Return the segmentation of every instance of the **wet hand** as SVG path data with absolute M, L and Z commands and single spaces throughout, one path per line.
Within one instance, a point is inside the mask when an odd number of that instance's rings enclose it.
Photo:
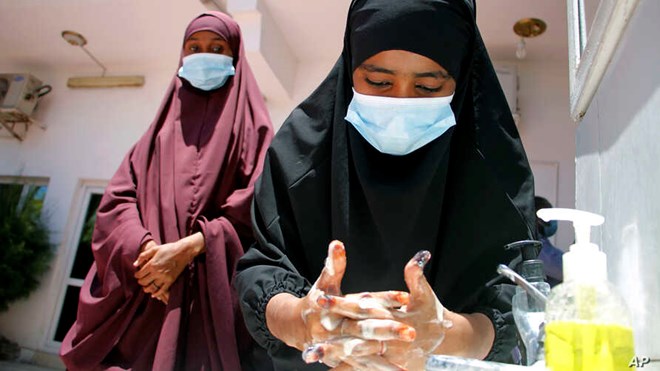
M 428 357 L 441 343 L 445 336 L 445 332 L 452 327 L 453 323 L 445 318 L 446 311 L 438 299 L 423 273 L 424 267 L 432 257 L 428 251 L 420 251 L 408 262 L 404 269 L 404 276 L 406 284 L 410 292 L 410 303 L 395 313 L 395 319 L 416 329 L 416 338 L 411 342 L 392 341 L 387 343 L 387 349 L 384 355 L 390 361 L 406 369 L 413 370 L 423 370 Z
M 362 361 L 369 359 L 372 355 L 377 357 L 383 350 L 382 340 L 390 340 L 411 341 L 415 336 L 415 330 L 409 326 L 393 320 L 394 316 L 392 311 L 408 303 L 408 293 L 396 291 L 378 292 L 370 292 L 341 296 L 340 286 L 346 267 L 346 256 L 343 244 L 334 240 L 330 245 L 325 266 L 319 278 L 306 297 L 302 299 L 300 311 L 305 327 L 303 359 L 308 363 L 321 362 L 331 366 L 336 366 L 346 359 L 358 358 Z M 390 363 L 383 359 L 382 364 Z
M 445 311 L 423 274 L 423 268 L 430 259 L 430 253 L 426 251 L 420 251 L 407 264 L 404 270 L 405 281 L 410 291 L 410 295 L 408 304 L 392 312 L 392 322 L 397 324 L 400 331 L 406 324 L 409 329 L 414 329 L 414 336 L 396 338 L 396 337 L 379 336 L 374 332 L 368 337 L 378 341 L 380 348 L 376 345 L 369 343 L 360 343 L 353 340 L 336 343 L 325 344 L 315 352 L 322 354 L 329 354 L 343 361 L 334 369 L 339 370 L 423 370 L 428 357 L 441 343 L 445 335 L 445 331 L 451 327 L 452 323 L 444 318 Z M 346 304 L 341 304 L 332 309 L 333 313 L 345 311 Z M 356 334 L 353 330 L 351 335 L 364 337 L 364 334 Z M 384 307 L 388 307 L 387 303 L 379 303 Z

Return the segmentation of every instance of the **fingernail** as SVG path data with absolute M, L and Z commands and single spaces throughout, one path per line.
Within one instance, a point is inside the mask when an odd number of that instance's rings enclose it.
M 404 325 L 400 326 L 400 327 L 396 328 L 396 332 L 399 338 L 404 341 L 412 341 L 415 339 L 416 335 L 416 330 L 412 327 Z
M 331 255 L 335 258 L 340 258 L 345 257 L 345 248 L 342 242 L 337 240 L 335 240 L 330 243 L 329 255 Z
M 409 304 L 409 294 L 404 292 L 400 292 L 395 296 L 395 300 L 399 303 L 403 305 L 405 305 Z
M 323 296 L 319 296 L 317 300 L 317 304 L 321 306 L 322 308 L 329 309 L 335 302 L 335 298 L 332 297 L 328 295 L 321 295 Z
M 424 250 L 417 252 L 414 258 L 414 259 L 416 263 L 420 268 L 424 268 L 424 267 L 428 262 L 430 260 L 431 256 L 430 252 L 425 250 Z
M 138 266 L 138 261 L 137 260 L 133 262 L 134 267 L 135 266 Z
M 324 355 L 323 350 L 320 346 L 316 345 L 308 347 L 303 353 L 302 356 L 303 360 L 307 363 L 314 363 L 319 361 L 323 356 Z

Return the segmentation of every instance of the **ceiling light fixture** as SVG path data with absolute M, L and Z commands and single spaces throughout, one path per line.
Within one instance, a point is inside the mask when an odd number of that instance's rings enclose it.
M 144 85 L 144 76 L 106 76 L 107 68 L 89 51 L 85 47 L 87 40 L 80 33 L 73 31 L 66 30 L 61 33 L 62 38 L 71 45 L 80 47 L 94 62 L 102 68 L 102 72 L 101 76 L 95 76 L 73 77 L 69 78 L 66 85 L 71 88 L 96 88 L 119 87 L 139 87 Z
M 536 18 L 523 18 L 516 22 L 513 27 L 514 33 L 521 37 L 517 44 L 516 51 L 516 57 L 519 59 L 524 59 L 527 54 L 525 38 L 530 38 L 538 36 L 544 33 L 547 28 L 546 24 L 543 20 Z
M 227 0 L 200 0 L 200 1 L 207 9 L 220 11 L 223 12 L 227 12 Z

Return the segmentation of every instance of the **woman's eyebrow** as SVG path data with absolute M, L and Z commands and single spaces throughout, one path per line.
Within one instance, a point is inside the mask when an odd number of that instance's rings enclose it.
M 364 69 L 369 72 L 376 72 L 388 74 L 393 75 L 395 75 L 395 71 L 391 70 L 385 68 L 370 64 L 362 64 L 359 68 Z
M 413 75 L 417 78 L 423 78 L 430 77 L 440 79 L 449 79 L 450 75 L 446 72 L 442 71 L 430 71 L 428 72 L 416 73 Z

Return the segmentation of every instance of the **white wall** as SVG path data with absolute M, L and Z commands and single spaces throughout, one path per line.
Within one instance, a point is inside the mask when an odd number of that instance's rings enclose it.
M 624 296 L 632 312 L 637 356 L 660 359 L 660 322 L 656 319 L 660 309 L 660 248 L 660 211 L 659 172 L 660 146 L 656 143 L 660 137 L 660 51 L 657 40 L 660 28 L 656 18 L 660 13 L 660 3 L 656 0 L 642 0 L 630 22 L 615 56 L 583 120 L 577 128 L 577 159 L 576 204 L 578 208 L 605 215 L 605 224 L 594 232 L 595 240 L 608 255 L 608 271 L 610 279 Z M 648 364 L 644 369 L 660 369 L 656 362 L 651 368 Z
M 291 99 L 277 102 L 269 102 L 269 110 L 274 128 L 279 129 L 284 121 L 296 106 L 310 95 L 313 90 L 320 84 L 330 71 L 335 62 L 334 58 L 333 60 L 299 61 L 294 83 L 293 93 Z
M 557 185 L 557 200 L 550 200 L 555 207 L 573 208 L 575 204 L 575 125 L 569 117 L 569 101 L 568 68 L 567 60 L 563 61 L 549 60 L 550 61 L 524 60 L 518 63 L 519 83 L 519 91 L 518 98 L 521 115 L 521 121 L 518 127 L 530 162 L 535 163 L 554 163 L 558 164 Z M 555 243 L 557 247 L 567 251 L 569 245 L 573 243 L 574 233 L 571 225 L 560 221 Z M 537 189 L 541 188 L 542 184 L 536 184 Z
M 66 79 L 73 74 L 63 71 L 41 71 L 35 70 L 30 72 L 53 87 L 53 91 L 41 101 L 36 114 L 36 119 L 47 125 L 46 131 L 32 125 L 25 140 L 21 143 L 12 139 L 0 139 L 0 175 L 14 175 L 47 177 L 49 180 L 44 209 L 48 217 L 48 223 L 53 232 L 52 241 L 56 246 L 56 254 L 51 264 L 51 270 L 43 277 L 41 287 L 27 299 L 17 302 L 7 312 L 0 314 L 0 333 L 28 348 L 37 349 L 42 347 L 56 311 L 56 301 L 65 275 L 64 268 L 67 247 L 62 245 L 69 221 L 69 210 L 81 179 L 109 179 L 117 168 L 124 155 L 152 121 L 174 71 L 173 67 L 162 70 L 145 70 L 146 85 L 141 88 L 89 89 L 70 89 L 66 87 Z M 24 72 L 17 66 L 3 66 L 0 70 Z

